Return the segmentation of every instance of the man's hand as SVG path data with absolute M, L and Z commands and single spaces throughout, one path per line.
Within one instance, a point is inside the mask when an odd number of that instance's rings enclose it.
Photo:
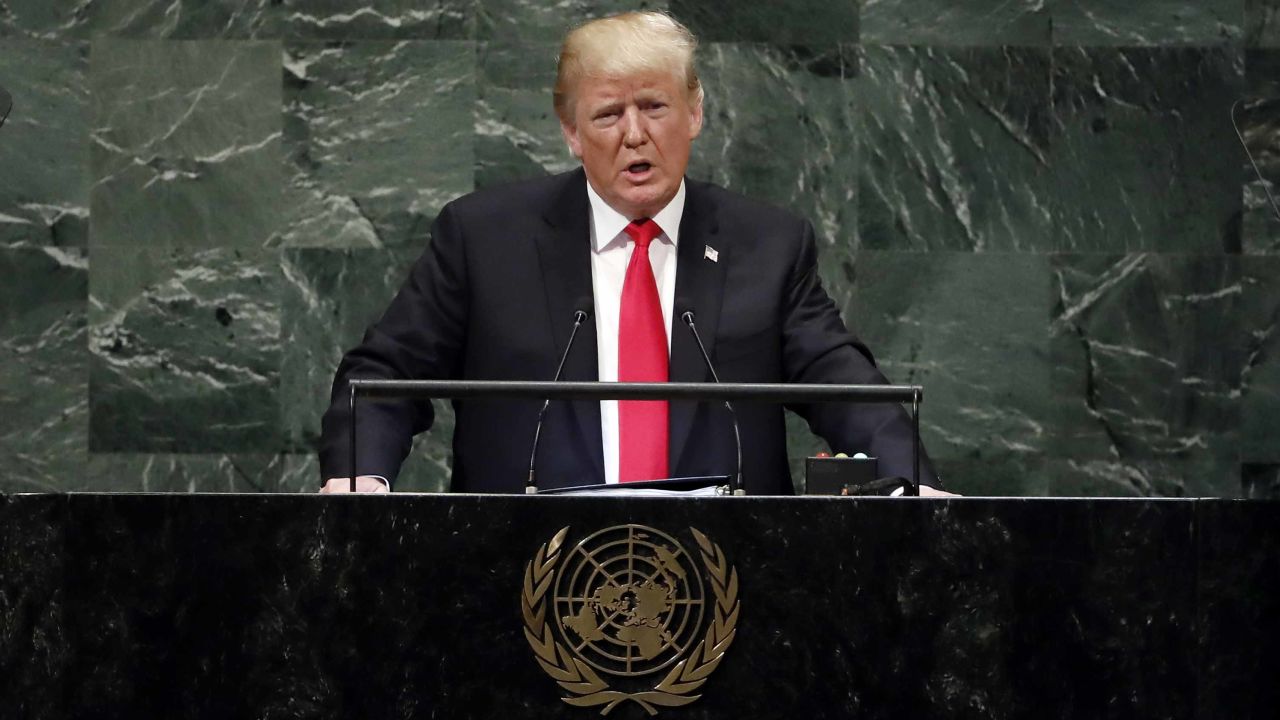
M 959 494 L 952 493 L 921 484 L 918 488 L 918 497 L 960 497 Z M 905 488 L 900 487 L 891 493 L 890 497 L 903 497 Z
M 373 476 L 357 476 L 356 481 L 356 493 L 385 493 L 390 491 L 387 485 L 381 478 Z M 320 493 L 350 493 L 350 478 L 329 478 L 321 489 Z
M 960 497 L 959 494 L 947 492 L 924 485 L 919 485 L 919 497 Z

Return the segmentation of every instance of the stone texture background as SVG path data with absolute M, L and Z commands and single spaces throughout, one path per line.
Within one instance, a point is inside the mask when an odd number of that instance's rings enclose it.
M 1280 496 L 1280 226 L 1231 126 L 1231 108 L 1273 194 L 1280 192 L 1280 0 L 792 0 L 673 0 L 638 4 L 670 11 L 701 35 L 708 121 L 689 172 L 806 214 L 821 232 L 824 278 L 851 326 L 875 349 L 892 380 L 926 385 L 925 440 L 952 487 L 964 493 L 1022 495 Z M 571 22 L 637 6 L 612 0 L 364 0 L 0 0 L 0 79 L 17 103 L 0 142 L 0 491 L 309 491 L 316 485 L 314 446 L 334 364 L 389 299 L 443 202 L 474 188 L 570 167 L 549 103 L 557 39 Z M 448 478 L 448 417 L 412 457 L 400 489 L 441 490 Z M 793 455 L 799 459 L 818 443 L 793 422 Z

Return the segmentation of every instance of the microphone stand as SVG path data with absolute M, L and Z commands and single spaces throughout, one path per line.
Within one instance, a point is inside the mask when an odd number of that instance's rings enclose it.
M 13 107 L 12 96 L 4 87 L 0 86 L 0 127 L 2 127 Z
M 731 489 L 731 494 L 737 496 L 745 496 L 745 490 L 742 477 L 742 445 L 739 426 L 734 409 L 730 400 L 725 399 L 723 403 L 730 415 L 735 438 L 736 460 L 736 472 Z M 687 310 L 681 314 L 681 319 L 690 329 L 713 380 L 716 384 L 720 384 L 720 380 L 706 350 L 695 325 L 693 312 Z
M 546 413 L 551 400 L 548 396 L 540 408 L 535 428 L 529 466 L 529 470 L 525 490 L 525 494 L 536 494 L 538 491 L 535 478 L 535 466 L 541 431 Z M 586 311 L 580 309 L 575 311 L 574 324 L 552 382 L 558 382 L 561 377 L 566 361 L 579 329 L 588 316 Z

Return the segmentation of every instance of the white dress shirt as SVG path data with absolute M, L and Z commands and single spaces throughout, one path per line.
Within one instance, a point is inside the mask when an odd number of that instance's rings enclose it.
M 592 275 L 598 350 L 598 377 L 600 381 L 616 382 L 618 371 L 618 343 L 621 295 L 627 267 L 635 244 L 623 229 L 632 221 L 611 207 L 587 184 L 591 216 Z M 664 232 L 649 246 L 649 257 L 659 292 L 669 351 L 675 288 L 678 234 L 685 201 L 685 186 L 683 180 L 673 200 L 652 218 Z M 619 482 L 619 430 L 617 401 L 601 401 L 601 423 L 605 482 L 611 484 Z

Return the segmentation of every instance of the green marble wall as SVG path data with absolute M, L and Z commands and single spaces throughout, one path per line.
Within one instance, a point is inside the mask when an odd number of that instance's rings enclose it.
M 443 203 L 475 188 L 570 167 L 549 103 L 557 41 L 567 23 L 636 6 L 670 10 L 702 36 L 708 119 L 689 172 L 804 213 L 821 232 L 824 278 L 850 324 L 875 349 L 892 380 L 925 384 L 924 424 L 928 446 L 953 488 L 963 492 L 1024 495 L 1280 496 L 1280 227 L 1229 123 L 1231 105 L 1274 193 L 1280 193 L 1280 0 L 792 0 L 671 0 L 667 2 L 474 0 L 0 0 L 0 79 L 17 103 L 0 145 L 0 490 L 309 491 L 317 481 L 313 452 L 333 366 L 393 293 Z M 438 490 L 448 484 L 447 412 L 438 431 L 420 441 L 401 488 Z M 796 458 L 821 444 L 792 422 Z

